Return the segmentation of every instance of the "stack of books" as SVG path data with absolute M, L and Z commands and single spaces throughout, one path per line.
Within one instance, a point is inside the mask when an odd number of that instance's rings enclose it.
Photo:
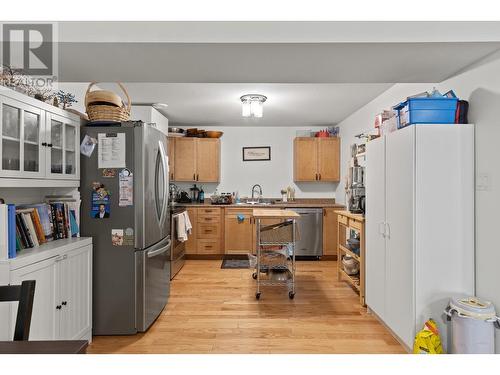
M 0 204 L 0 259 L 16 258 L 16 253 L 24 249 L 37 247 L 51 241 L 61 239 L 75 237 L 79 237 L 79 227 L 77 219 L 77 204 L 75 200 L 70 198 L 66 199 L 48 198 L 47 203 L 43 203 L 26 205 Z

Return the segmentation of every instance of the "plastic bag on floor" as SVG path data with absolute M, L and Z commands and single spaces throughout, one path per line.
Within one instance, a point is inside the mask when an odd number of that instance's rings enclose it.
M 423 329 L 416 334 L 413 351 L 414 354 L 443 354 L 443 351 L 438 329 L 436 322 L 432 319 L 429 319 L 424 325 Z

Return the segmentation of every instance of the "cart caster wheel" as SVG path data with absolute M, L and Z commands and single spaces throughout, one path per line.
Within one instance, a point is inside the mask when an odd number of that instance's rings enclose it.
M 261 295 L 261 294 L 259 291 L 258 294 L 257 292 L 255 296 L 257 300 L 259 300 Z
M 252 277 L 254 280 L 257 279 L 257 273 L 254 272 L 252 275 Z
M 289 297 L 290 299 L 294 299 L 295 293 L 291 292 L 289 292 Z

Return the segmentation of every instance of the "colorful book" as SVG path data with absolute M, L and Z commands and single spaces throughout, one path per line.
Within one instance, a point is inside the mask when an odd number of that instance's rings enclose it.
M 75 210 L 70 210 L 70 222 L 72 237 L 78 237 L 79 233 L 79 228 L 77 223 Z
M 16 250 L 19 251 L 23 249 L 24 248 L 21 239 L 21 234 L 20 236 L 19 226 L 17 224 L 17 217 L 16 220 Z
M 21 217 L 21 214 L 16 214 L 16 221 L 17 227 L 19 231 L 21 242 L 23 248 L 28 248 L 30 247 L 23 225 Z
M 8 234 L 9 238 L 8 240 L 9 258 L 15 258 L 16 256 L 16 208 L 14 204 L 8 204 Z
M 45 243 L 46 241 L 43 229 L 40 220 L 38 213 L 38 211 L 35 207 L 31 213 L 31 216 L 40 245 L 41 244 Z
M 24 216 L 24 214 L 20 213 L 19 212 L 18 216 L 20 220 L 22 230 L 24 234 L 27 245 L 28 248 L 32 248 L 34 247 L 34 243 L 32 240 L 29 228 Z
M 33 222 L 31 218 L 31 214 L 28 212 L 21 214 L 23 215 L 29 231 L 28 232 L 34 247 L 38 247 L 39 246 L 39 242 L 36 233 Z

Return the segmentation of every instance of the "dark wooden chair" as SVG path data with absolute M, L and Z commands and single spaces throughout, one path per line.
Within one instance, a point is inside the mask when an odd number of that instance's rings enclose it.
M 29 280 L 27 281 L 23 281 L 20 285 L 4 286 L 0 286 L 0 302 L 8 302 L 19 301 L 14 336 L 14 341 L 26 341 L 29 339 L 29 335 L 35 291 L 35 280 Z

